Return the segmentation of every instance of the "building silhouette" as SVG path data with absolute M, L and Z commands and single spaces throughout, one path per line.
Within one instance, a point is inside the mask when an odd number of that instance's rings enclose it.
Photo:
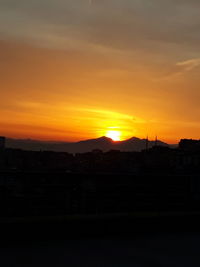
M 6 138 L 2 136 L 0 136 L 0 150 L 4 150 L 5 148 L 5 144 Z
M 200 151 L 200 140 L 188 139 L 181 139 L 179 143 L 179 147 L 181 150 L 194 152 L 195 151 Z

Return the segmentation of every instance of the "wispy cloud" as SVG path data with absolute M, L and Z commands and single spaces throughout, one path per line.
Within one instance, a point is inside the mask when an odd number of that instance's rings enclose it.
M 180 62 L 177 63 L 176 66 L 181 67 L 182 67 L 184 71 L 191 71 L 196 68 L 200 66 L 200 58 L 194 58 L 196 59 L 192 59 Z
M 200 67 L 200 58 L 196 58 L 187 60 L 184 61 L 178 62 L 173 66 L 170 67 L 170 71 L 169 69 L 166 74 L 158 78 L 157 78 L 153 80 L 157 82 L 164 81 L 174 81 L 177 79 L 181 78 L 186 72 L 190 72 L 199 67 Z

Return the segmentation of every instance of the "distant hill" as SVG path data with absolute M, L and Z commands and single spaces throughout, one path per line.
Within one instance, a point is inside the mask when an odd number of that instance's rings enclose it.
M 41 150 L 50 151 L 62 152 L 77 153 L 82 153 L 89 152 L 96 149 L 99 149 L 105 152 L 110 150 L 131 151 L 140 151 L 146 148 L 146 139 L 140 139 L 136 137 L 131 138 L 127 140 L 115 142 L 111 139 L 106 137 L 102 137 L 95 139 L 91 139 L 78 142 L 54 142 L 40 141 L 28 139 L 14 139 L 6 138 L 6 148 L 12 148 L 37 151 Z M 168 146 L 168 144 L 158 140 L 157 143 L 158 146 Z M 150 148 L 155 145 L 155 141 L 149 141 L 148 147 Z

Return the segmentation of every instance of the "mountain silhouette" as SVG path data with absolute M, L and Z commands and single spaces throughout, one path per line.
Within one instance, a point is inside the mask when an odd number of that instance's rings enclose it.
M 62 142 L 44 141 L 40 141 L 28 139 L 12 139 L 10 138 L 6 139 L 6 147 L 9 148 L 38 151 L 42 150 L 43 151 L 69 152 L 70 153 L 83 153 L 92 151 L 96 149 L 100 149 L 104 152 L 111 150 L 130 151 L 140 151 L 146 149 L 146 139 L 142 139 L 135 137 L 122 141 L 114 141 L 107 137 L 103 136 L 103 137 L 76 142 Z M 158 140 L 157 143 L 158 146 L 169 146 L 168 144 Z M 150 148 L 155 145 L 155 141 L 148 141 L 148 147 Z

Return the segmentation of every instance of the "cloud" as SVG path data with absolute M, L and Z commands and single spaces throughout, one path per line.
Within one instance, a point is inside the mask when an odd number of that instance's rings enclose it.
M 184 71 L 191 71 L 196 68 L 200 66 L 200 58 L 195 58 L 197 59 L 192 59 L 180 62 L 177 63 L 176 66 L 181 67 L 182 67 Z
M 175 45 L 181 45 L 183 51 L 184 47 L 193 46 L 198 49 L 200 43 L 199 28 L 200 24 L 199 9 L 200 5 L 197 0 L 187 1 L 143 0 L 94 0 L 89 7 L 89 0 L 31 0 L 27 1 L 21 0 L 0 0 L 0 38 L 10 37 L 34 42 L 38 45 L 47 45 L 52 46 L 51 43 L 58 48 L 68 47 L 71 43 L 80 42 L 80 48 L 83 43 L 90 45 L 110 47 L 116 49 L 136 51 L 146 51 L 162 54 L 163 51 L 176 49 Z
M 153 79 L 155 82 L 166 81 L 174 81 L 178 79 L 183 78 L 183 76 L 185 73 L 186 72 L 190 72 L 199 67 L 200 65 L 200 58 L 197 58 L 193 59 L 187 60 L 179 62 L 178 62 L 173 66 L 172 66 L 167 70 L 165 74 L 160 77 L 155 77 L 157 78 Z

